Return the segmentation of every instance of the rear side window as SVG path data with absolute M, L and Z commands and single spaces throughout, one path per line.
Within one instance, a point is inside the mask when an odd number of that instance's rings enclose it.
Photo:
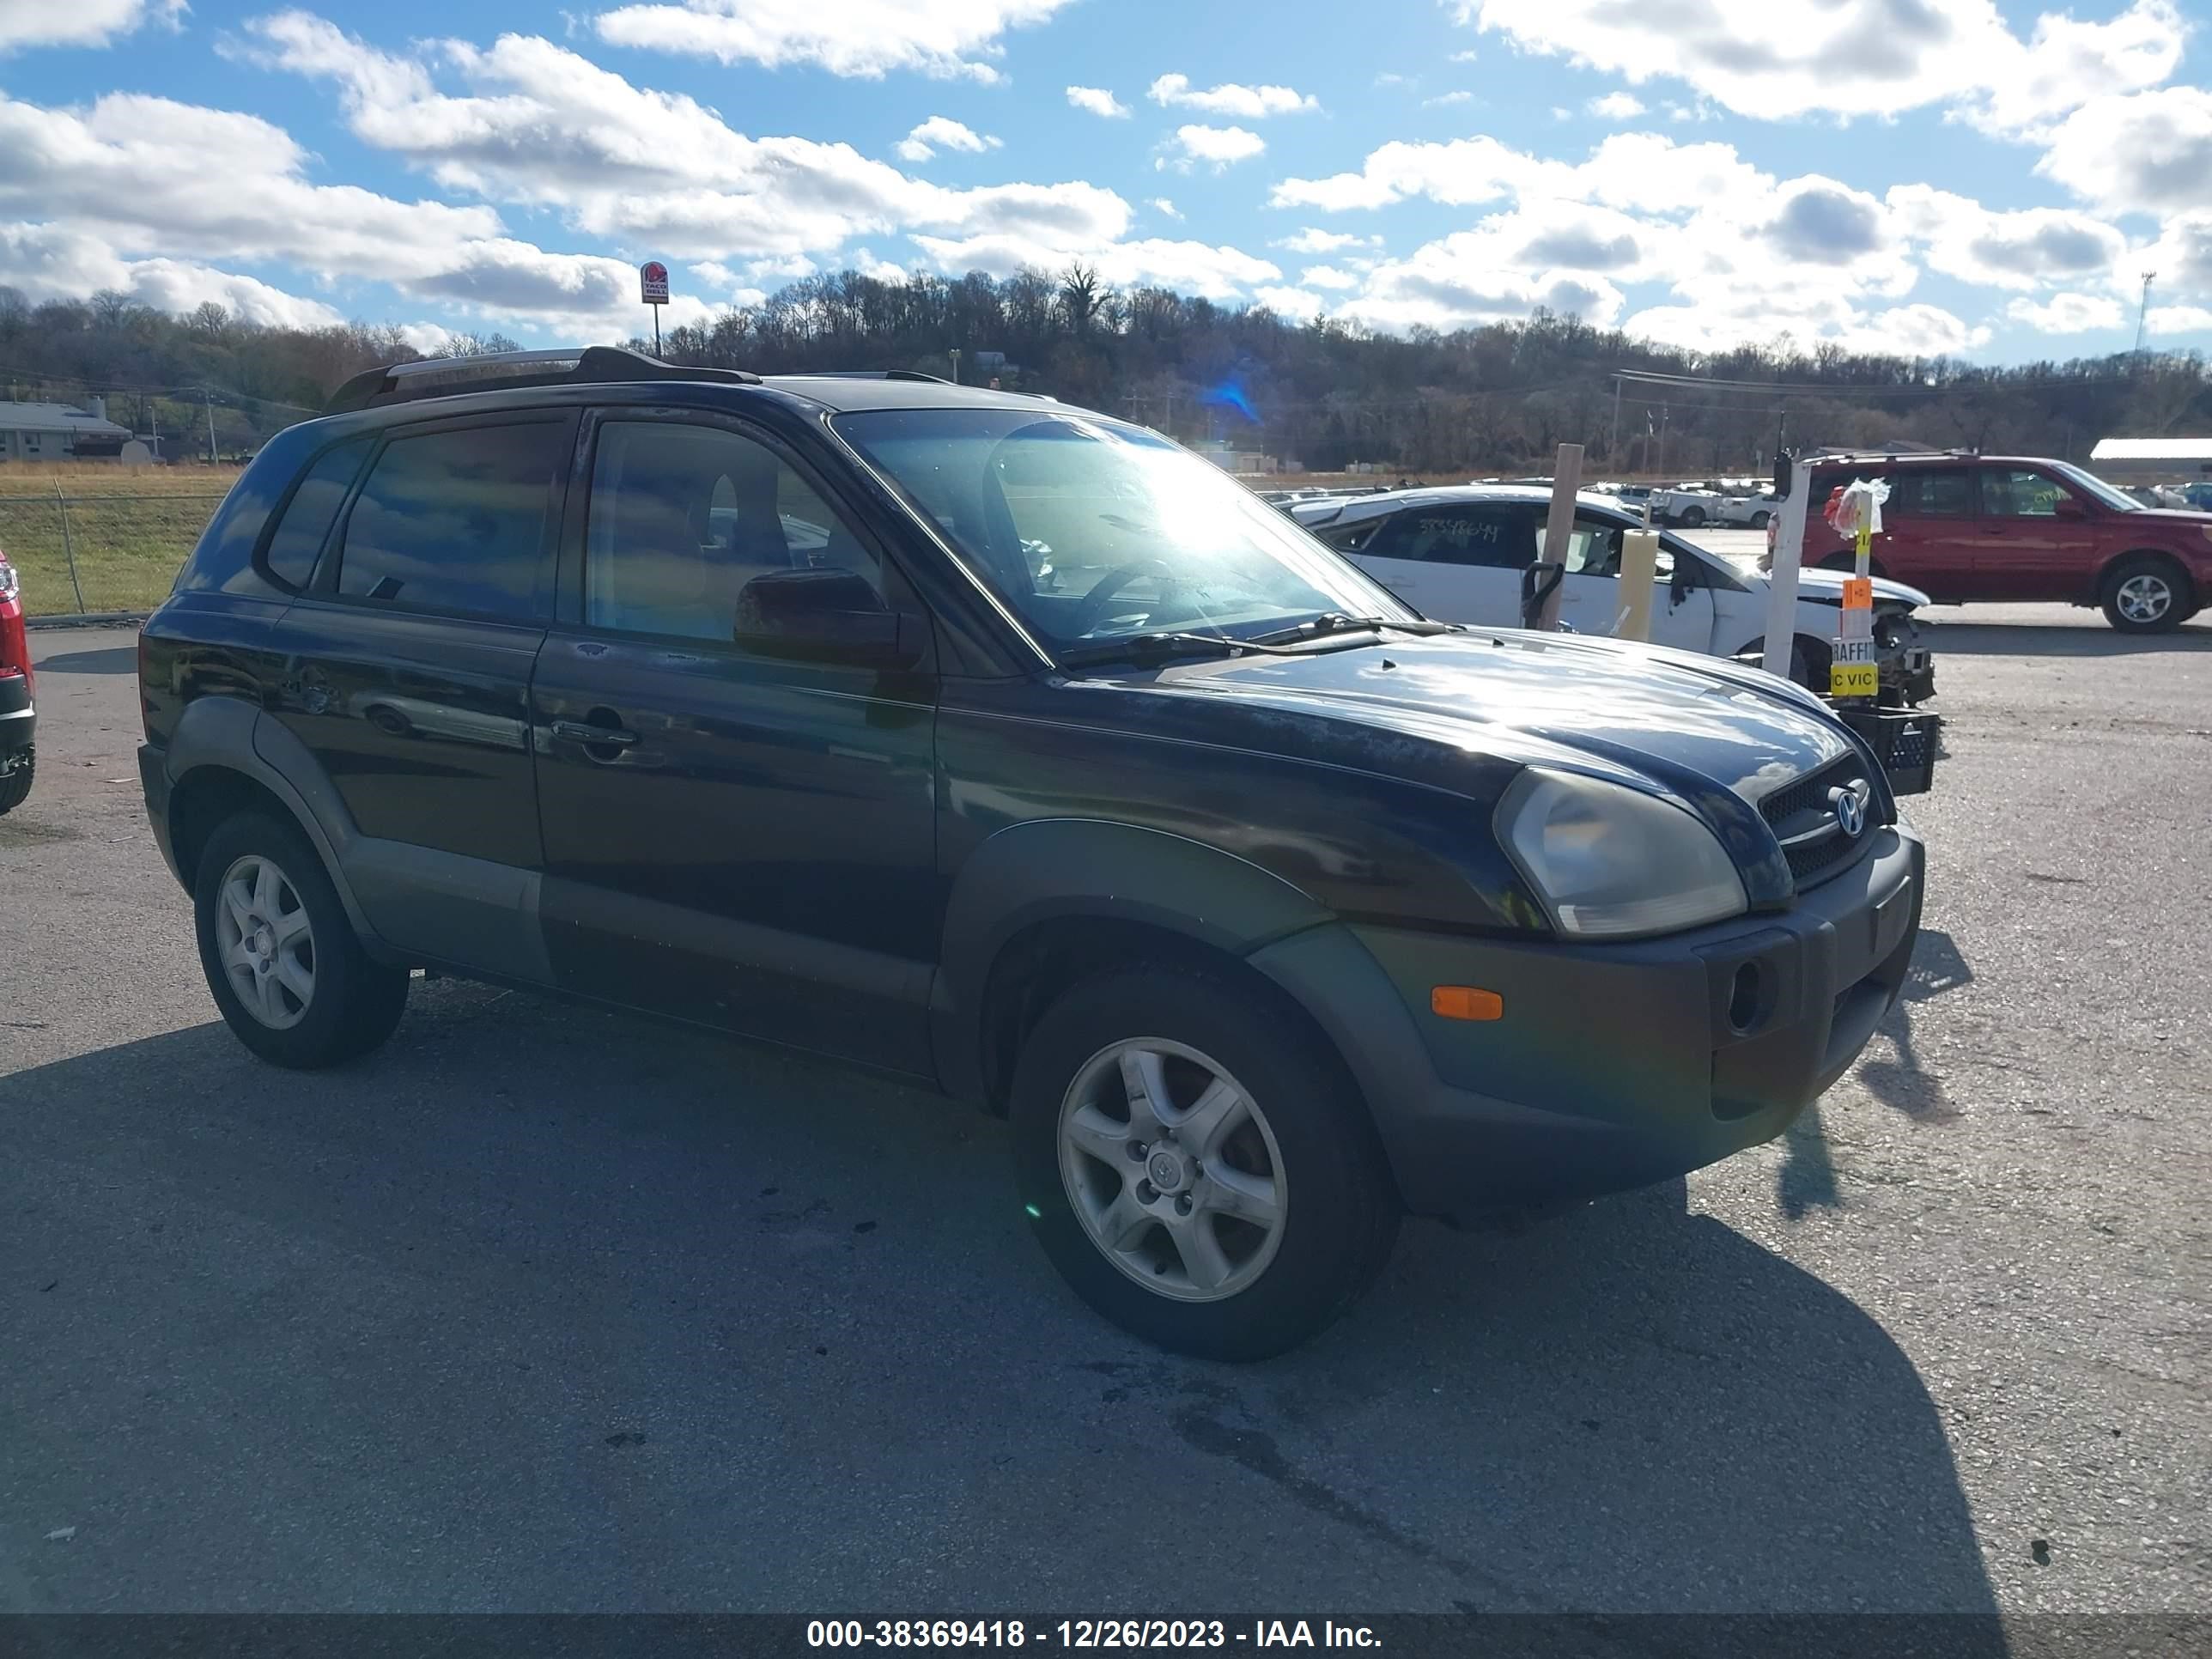
M 1972 514 L 1972 481 L 1969 470 L 1962 468 L 1906 468 L 1887 476 L 1891 492 L 1882 508 L 1885 516 L 1914 517 L 1968 517 Z
M 315 562 L 352 483 L 374 441 L 363 438 L 335 447 L 314 461 L 296 489 L 269 542 L 263 561 L 269 574 L 295 588 L 305 588 L 312 575 Z
M 568 427 L 562 422 L 447 429 L 394 439 L 379 453 L 347 519 L 337 575 L 338 592 L 369 600 L 514 617 L 540 615 L 545 534 L 555 481 L 568 459 Z
M 1492 568 L 1521 568 L 1533 562 L 1542 523 L 1534 508 L 1512 504 L 1461 504 L 1409 509 L 1391 518 L 1364 550 L 1372 557 Z

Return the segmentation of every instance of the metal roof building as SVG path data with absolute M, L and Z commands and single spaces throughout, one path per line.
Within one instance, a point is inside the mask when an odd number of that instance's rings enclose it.
M 96 399 L 93 410 L 52 403 L 0 402 L 0 460 L 54 460 L 68 459 L 116 459 L 132 435 L 128 428 L 107 420 Z
M 2153 482 L 2212 478 L 2212 438 L 2106 439 L 2098 441 L 2092 451 L 2091 465 L 2100 474 L 2112 478 Z

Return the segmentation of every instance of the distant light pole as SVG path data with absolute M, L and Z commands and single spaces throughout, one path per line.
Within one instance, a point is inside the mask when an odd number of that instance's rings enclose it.
M 2157 273 L 2154 270 L 2147 270 L 2142 275 L 2142 301 L 2139 309 L 2138 328 L 2134 349 L 2139 360 L 2145 349 L 2148 304 L 2153 283 Z
M 950 349 L 949 355 L 951 370 L 951 380 L 954 384 L 960 384 L 959 363 L 960 353 L 958 348 Z

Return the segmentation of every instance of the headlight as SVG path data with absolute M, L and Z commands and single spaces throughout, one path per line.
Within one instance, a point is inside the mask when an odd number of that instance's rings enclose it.
M 1530 769 L 1510 787 L 1497 810 L 1496 826 L 1501 843 L 1549 910 L 1562 934 L 1586 938 L 1633 938 L 1685 929 L 1741 914 L 1747 908 L 1744 887 L 1733 863 L 1713 833 L 1686 810 L 1625 787 L 1567 774 Z
M 21 589 L 15 570 L 4 556 L 0 556 L 0 603 L 16 598 Z

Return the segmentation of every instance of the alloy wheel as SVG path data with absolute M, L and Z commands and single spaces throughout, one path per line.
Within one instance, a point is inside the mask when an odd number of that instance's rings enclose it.
M 1194 1048 L 1147 1036 L 1110 1044 L 1081 1066 L 1063 1097 L 1059 1119 L 1059 1160 L 1065 1189 L 1079 1221 L 1095 1246 L 1128 1277 L 1158 1294 L 1183 1301 L 1210 1302 L 1238 1294 L 1263 1274 L 1279 1248 L 1288 1206 L 1280 1151 L 1261 1107 L 1221 1065 Z
M 2132 623 L 2153 623 L 2164 617 L 2173 602 L 2171 584 L 2162 576 L 2147 572 L 2130 576 L 2116 589 L 2115 599 L 2118 609 Z
M 218 886 L 215 930 L 218 958 L 240 1004 L 257 1022 L 276 1030 L 291 1028 L 305 1017 L 314 996 L 316 960 L 313 926 L 301 896 L 279 866 L 264 855 L 246 854 L 231 864 Z

